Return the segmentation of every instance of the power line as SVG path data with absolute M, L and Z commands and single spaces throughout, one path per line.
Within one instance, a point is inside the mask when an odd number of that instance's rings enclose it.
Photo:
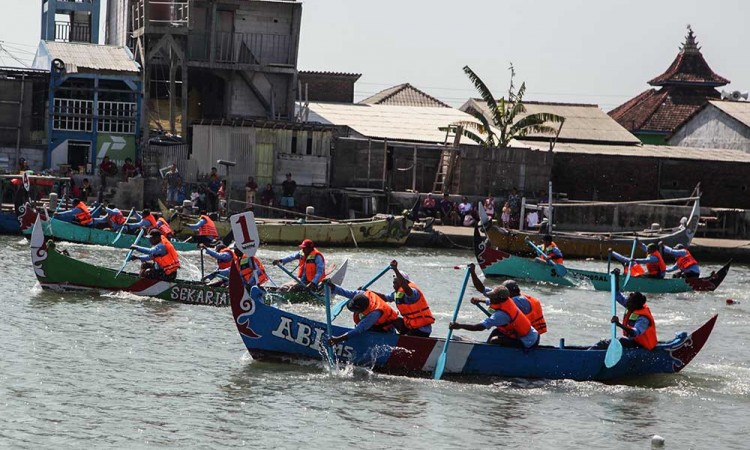
M 0 52 L 4 52 L 14 60 L 26 68 L 29 68 L 29 65 L 14 55 L 7 49 L 5 47 L 1 42 L 0 45 Z

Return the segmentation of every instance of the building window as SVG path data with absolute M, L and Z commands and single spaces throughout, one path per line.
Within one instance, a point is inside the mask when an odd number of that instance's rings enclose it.
M 72 131 L 91 132 L 93 129 L 93 101 L 56 98 L 54 100 L 53 123 L 53 129 L 63 131 Z
M 119 134 L 135 134 L 136 130 L 136 124 L 137 104 L 129 102 L 120 102 L 100 101 L 98 104 L 98 118 L 99 116 L 98 129 L 99 132 Z
M 307 138 L 306 153 L 308 155 L 312 155 L 313 151 L 313 139 L 311 136 Z

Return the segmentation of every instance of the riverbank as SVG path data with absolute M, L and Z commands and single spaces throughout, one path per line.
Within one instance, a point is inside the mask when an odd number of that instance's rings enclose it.
M 730 259 L 739 263 L 750 263 L 750 240 L 708 238 L 702 237 L 695 237 L 690 248 L 691 253 L 700 261 L 724 263 Z M 469 227 L 449 226 L 432 226 L 432 231 L 412 231 L 405 245 L 412 247 L 449 247 L 473 249 L 473 228 Z

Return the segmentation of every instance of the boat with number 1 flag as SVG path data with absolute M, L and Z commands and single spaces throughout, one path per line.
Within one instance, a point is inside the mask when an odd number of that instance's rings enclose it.
M 94 265 L 69 256 L 67 251 L 58 249 L 56 243 L 45 239 L 39 221 L 33 228 L 31 239 L 31 257 L 34 272 L 42 288 L 52 290 L 67 291 L 127 292 L 135 295 L 158 298 L 162 300 L 181 303 L 222 307 L 229 307 L 228 287 L 211 286 L 199 281 L 180 280 L 166 281 L 145 278 L 133 273 L 123 272 L 118 275 L 116 270 Z M 265 287 L 267 293 L 265 300 L 269 302 L 297 302 L 320 303 L 320 298 L 313 293 L 305 291 L 293 292 L 283 292 L 278 287 Z M 329 267 L 331 279 L 340 284 L 344 279 L 347 268 L 347 260 L 339 268 Z
M 521 349 L 465 340 L 452 340 L 447 352 L 443 378 L 491 379 L 497 377 L 510 377 L 609 381 L 660 373 L 675 373 L 681 371 L 698 353 L 707 341 L 718 317 L 714 316 L 692 333 L 680 332 L 671 341 L 659 343 L 652 351 L 641 348 L 625 348 L 619 361 L 611 369 L 605 366 L 605 349 L 564 346 L 541 346 L 530 349 Z M 259 290 L 253 289 L 249 292 L 245 289 L 238 271 L 232 268 L 229 288 L 233 318 L 243 342 L 252 357 L 259 360 L 302 363 L 316 360 L 328 365 L 324 342 L 327 324 L 280 309 L 266 305 Z M 421 377 L 426 377 L 432 374 L 445 343 L 445 339 L 416 337 L 367 331 L 333 347 L 336 357 L 340 363 L 366 367 L 378 372 Z M 333 325 L 332 335 L 341 335 L 350 329 Z
M 501 276 L 547 283 L 570 287 L 591 284 L 597 291 L 606 291 L 610 290 L 609 279 L 609 274 L 604 271 L 597 271 L 578 269 L 565 266 L 565 273 L 560 273 L 560 266 L 541 263 L 531 258 L 516 256 L 494 247 L 487 238 L 482 238 L 477 227 L 474 236 L 474 249 L 478 264 L 486 276 Z M 693 278 L 654 278 L 643 276 L 631 277 L 622 289 L 631 292 L 638 291 L 644 293 L 674 293 L 695 291 L 699 292 L 714 291 L 722 283 L 730 268 L 731 260 L 718 270 L 705 277 Z

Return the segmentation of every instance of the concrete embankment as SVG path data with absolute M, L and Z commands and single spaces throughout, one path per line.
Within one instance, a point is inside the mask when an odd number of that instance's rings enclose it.
M 719 263 L 724 263 L 731 259 L 737 263 L 750 263 L 750 240 L 703 238 L 695 237 L 690 247 L 691 252 L 699 262 L 701 261 Z M 473 228 L 469 227 L 443 226 L 434 226 L 431 232 L 412 231 L 405 245 L 416 247 L 448 247 L 473 249 Z M 563 254 L 566 249 L 562 248 Z

